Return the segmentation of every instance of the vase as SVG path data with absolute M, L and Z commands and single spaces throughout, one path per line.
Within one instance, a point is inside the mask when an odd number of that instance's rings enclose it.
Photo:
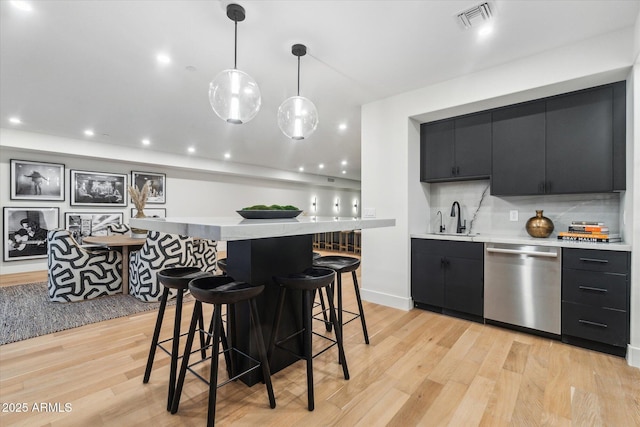
M 552 221 L 548 218 L 543 215 L 543 210 L 536 210 L 536 215 L 528 220 L 525 227 L 529 235 L 536 238 L 546 238 L 552 233 L 554 229 L 554 225 Z
M 135 228 L 131 227 L 131 236 L 134 238 L 146 238 L 147 234 L 147 230 L 138 228 Z M 133 217 L 138 218 L 146 218 L 146 215 L 145 215 L 143 210 L 137 210 L 136 215 Z

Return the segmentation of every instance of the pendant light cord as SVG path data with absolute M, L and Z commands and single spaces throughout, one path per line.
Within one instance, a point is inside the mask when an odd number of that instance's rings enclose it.
M 237 23 L 238 21 L 234 19 L 235 26 L 234 41 L 234 69 L 237 69 Z
M 297 96 L 300 96 L 300 56 L 298 56 L 298 77 L 297 82 L 298 86 L 297 91 Z

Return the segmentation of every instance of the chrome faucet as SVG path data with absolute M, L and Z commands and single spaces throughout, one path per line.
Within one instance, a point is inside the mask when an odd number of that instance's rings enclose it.
M 437 217 L 439 214 L 440 218 L 440 223 L 439 230 L 441 233 L 445 231 L 445 226 L 443 224 L 442 212 L 440 211 L 437 212 Z
M 459 201 L 454 201 L 452 205 L 450 216 L 455 218 L 456 214 L 456 210 L 455 212 L 456 205 L 458 209 L 456 233 L 461 233 L 466 230 L 466 219 L 462 224 L 460 206 L 458 202 Z

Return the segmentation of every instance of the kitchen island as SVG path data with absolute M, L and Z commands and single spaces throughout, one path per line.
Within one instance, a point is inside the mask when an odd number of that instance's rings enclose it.
M 257 301 L 264 341 L 269 343 L 279 289 L 273 281 L 273 276 L 302 271 L 312 265 L 313 252 L 312 243 L 314 234 L 319 233 L 395 226 L 395 219 L 312 217 L 304 216 L 299 218 L 283 219 L 246 219 L 231 217 L 171 217 L 160 219 L 131 218 L 130 223 L 132 227 L 227 242 L 227 272 L 233 279 L 256 285 L 264 285 L 265 289 Z M 257 358 L 257 350 L 249 337 L 249 309 L 243 304 L 238 304 L 228 318 L 230 339 L 241 350 Z M 301 295 L 290 291 L 280 329 L 281 335 L 286 336 L 300 329 L 302 324 Z M 299 359 L 285 352 L 274 353 L 271 370 L 274 374 Z M 255 370 L 241 379 L 251 386 L 261 380 L 261 374 Z M 295 350 L 299 350 L 302 344 L 300 339 Z

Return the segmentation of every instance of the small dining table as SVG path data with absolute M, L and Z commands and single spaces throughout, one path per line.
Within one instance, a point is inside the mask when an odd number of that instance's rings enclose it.
M 244 219 L 237 217 L 170 217 L 159 219 L 132 218 L 129 223 L 132 227 L 227 242 L 227 274 L 235 280 L 265 286 L 264 292 L 256 299 L 265 343 L 271 339 L 272 327 L 280 287 L 273 281 L 273 277 L 302 271 L 312 266 L 313 254 L 313 234 L 321 233 L 395 226 L 395 219 L 383 218 L 345 218 L 301 216 L 297 218 L 279 219 Z M 250 338 L 250 322 L 248 304 L 236 304 L 231 314 L 228 338 L 243 352 L 257 358 L 257 348 Z M 301 295 L 293 291 L 288 293 L 280 328 L 283 337 L 302 328 Z M 286 352 L 275 352 L 270 363 L 271 372 L 275 373 L 299 359 Z M 261 375 L 257 370 L 240 378 L 249 386 L 261 381 Z M 302 348 L 301 338 L 297 345 L 297 351 Z
M 88 236 L 83 238 L 83 243 L 93 244 L 117 248 L 121 248 L 123 259 L 122 277 L 123 283 L 123 294 L 128 296 L 129 290 L 129 248 L 131 247 L 142 246 L 145 242 L 147 238 L 135 238 L 127 235 L 113 234 L 115 235 Z

